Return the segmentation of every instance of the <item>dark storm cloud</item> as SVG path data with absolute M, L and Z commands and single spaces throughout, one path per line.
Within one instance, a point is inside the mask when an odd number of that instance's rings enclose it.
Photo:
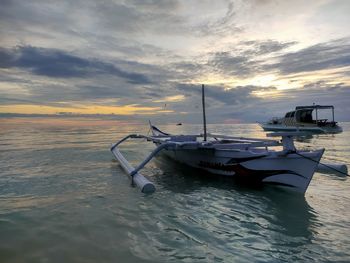
M 280 62 L 266 67 L 267 70 L 274 69 L 278 69 L 281 73 L 285 74 L 289 74 L 314 71 L 328 69 L 350 66 L 350 38 L 347 38 L 338 40 L 319 44 L 303 49 L 299 51 L 285 54 L 278 57 Z
M 34 74 L 44 76 L 56 78 L 73 78 L 71 77 L 79 78 L 101 74 L 105 74 L 114 75 L 124 79 L 131 83 L 138 84 L 146 84 L 151 82 L 146 75 L 138 73 L 125 71 L 110 63 L 108 63 L 95 59 L 82 58 L 57 49 L 49 49 L 26 46 L 22 46 L 12 49 L 0 49 L 0 67 L 5 68 L 10 68 L 14 67 L 29 70 Z

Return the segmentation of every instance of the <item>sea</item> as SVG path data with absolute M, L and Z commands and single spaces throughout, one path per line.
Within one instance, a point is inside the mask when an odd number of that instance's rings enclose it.
M 52 117 L 21 118 L 0 118 L 0 263 L 39 262 L 188 262 L 350 262 L 350 178 L 346 176 L 316 173 L 305 195 L 270 186 L 260 188 L 238 185 L 234 181 L 205 175 L 160 157 L 148 164 L 141 172 L 157 186 L 154 194 L 145 194 L 133 185 L 110 151 L 110 145 L 130 133 L 148 134 L 148 123 L 95 118 Z M 296 145 L 302 148 L 326 148 L 322 162 L 335 162 L 350 165 L 350 123 L 340 123 L 344 130 L 341 134 L 317 135 L 297 139 Z M 239 136 L 248 136 L 265 138 L 265 134 L 257 124 L 208 124 L 208 132 Z M 126 141 L 120 148 L 128 160 L 135 165 L 148 155 L 155 146 L 143 140 Z M 202 125 L 186 124 L 181 125 L 169 124 L 159 126 L 169 133 L 202 133 Z

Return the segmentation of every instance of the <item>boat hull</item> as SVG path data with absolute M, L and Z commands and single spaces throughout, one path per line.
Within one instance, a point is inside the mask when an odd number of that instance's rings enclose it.
M 261 127 L 266 131 L 304 131 L 314 133 L 340 133 L 342 132 L 342 128 L 338 126 L 332 127 L 328 127 L 308 126 L 289 126 L 281 124 L 260 124 Z
M 164 154 L 174 160 L 192 167 L 204 170 L 212 174 L 229 176 L 248 184 L 272 184 L 287 187 L 298 192 L 305 193 L 316 169 L 318 163 L 322 156 L 324 149 L 310 152 L 302 152 L 286 154 L 275 152 L 256 153 L 248 151 L 231 151 L 214 149 L 190 150 L 183 150 L 165 150 Z

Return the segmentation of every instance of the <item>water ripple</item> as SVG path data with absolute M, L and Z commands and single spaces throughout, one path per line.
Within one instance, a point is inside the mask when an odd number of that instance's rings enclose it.
M 236 185 L 230 180 L 212 178 L 161 158 L 150 163 L 142 172 L 157 185 L 157 192 L 152 195 L 143 194 L 136 188 L 131 187 L 130 181 L 108 150 L 111 143 L 130 133 L 147 133 L 147 127 L 136 125 L 105 126 L 90 125 L 82 127 L 70 124 L 65 126 L 51 125 L 37 127 L 33 125 L 27 129 L 7 128 L 0 131 L 0 154 L 1 162 L 0 185 L 0 262 L 216 262 L 314 262 L 347 261 L 350 256 L 350 239 L 348 235 L 350 211 L 349 179 L 316 173 L 305 198 L 274 188 L 253 189 Z M 325 159 L 350 164 L 349 124 L 343 124 L 345 133 L 337 135 L 322 135 L 298 141 L 300 147 L 326 147 Z M 213 132 L 264 137 L 264 133 L 255 125 L 216 125 L 207 127 Z M 135 166 L 154 147 L 142 141 L 123 144 L 122 150 Z M 201 127 L 195 125 L 169 126 L 162 127 L 172 132 L 191 133 L 200 131 Z

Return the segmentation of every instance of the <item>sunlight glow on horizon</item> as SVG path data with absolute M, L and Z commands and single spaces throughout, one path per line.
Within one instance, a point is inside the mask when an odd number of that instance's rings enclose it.
M 117 106 L 86 105 L 77 105 L 77 107 L 59 107 L 36 105 L 26 104 L 20 105 L 14 105 L 4 106 L 0 105 L 0 113 L 30 114 L 102 114 L 131 115 L 135 114 L 144 115 L 153 115 L 158 113 L 173 112 L 169 110 L 165 111 L 160 107 L 149 107 L 133 105 Z

